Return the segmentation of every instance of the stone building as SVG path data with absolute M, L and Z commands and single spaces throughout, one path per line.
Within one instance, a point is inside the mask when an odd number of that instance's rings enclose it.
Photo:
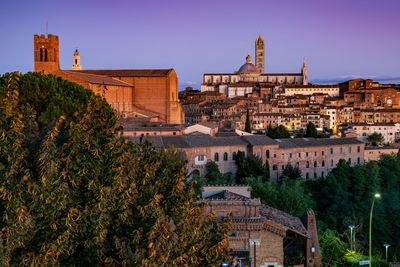
M 73 70 L 61 70 L 59 62 L 59 40 L 58 36 L 49 34 L 48 36 L 43 35 L 34 35 L 34 60 L 35 72 L 41 72 L 45 74 L 52 74 L 77 83 L 105 97 L 112 107 L 118 111 L 123 117 L 136 116 L 135 111 L 144 114 L 150 114 L 150 118 L 156 118 L 159 122 L 180 124 L 184 122 L 184 115 L 178 99 L 178 79 L 174 69 L 154 69 L 142 70 L 138 69 L 108 70 L 81 70 L 80 59 L 80 54 L 76 51 L 73 56 L 74 61 Z
M 367 146 L 369 147 L 365 147 L 364 154 L 364 158 L 366 163 L 373 160 L 379 160 L 380 156 L 383 155 L 397 155 L 397 154 L 399 151 L 399 147 L 387 146 L 380 147 L 376 146 Z
M 202 199 L 207 201 L 205 208 L 205 214 L 215 212 L 215 218 L 220 219 L 232 214 L 231 222 L 232 220 L 231 234 L 229 237 L 229 245 L 233 250 L 232 257 L 242 266 L 278 267 L 282 267 L 284 263 L 285 249 L 292 248 L 295 244 L 305 256 L 303 260 L 304 266 L 321 266 L 319 251 L 317 229 L 315 223 L 315 217 L 312 211 L 309 211 L 305 214 L 303 222 L 298 218 L 290 215 L 284 212 L 262 204 L 258 198 L 251 198 L 251 187 L 247 185 L 238 185 L 222 186 L 202 186 Z
M 171 145 L 185 153 L 187 161 L 188 176 L 194 174 L 203 176 L 207 173 L 205 167 L 207 162 L 214 161 L 218 166 L 221 172 L 230 175 L 233 179 L 236 175 L 237 167 L 235 161 L 238 151 L 243 151 L 245 155 L 252 154 L 261 158 L 263 163 L 268 160 L 271 178 L 278 179 L 282 173 L 287 164 L 298 167 L 302 174 L 303 179 L 313 179 L 326 176 L 337 164 L 341 158 L 349 162 L 352 166 L 364 163 L 364 143 L 354 138 L 321 139 L 309 138 L 304 138 L 272 139 L 264 135 L 231 136 L 229 137 L 214 137 L 207 135 L 184 135 L 180 136 L 157 136 L 149 137 L 156 147 L 166 147 Z M 135 142 L 139 142 L 139 137 L 131 138 Z
M 357 138 L 362 141 L 366 142 L 368 138 L 368 136 L 374 133 L 381 133 L 384 138 L 384 142 L 387 143 L 394 143 L 396 140 L 397 135 L 400 133 L 400 123 L 353 123 L 350 128 L 357 134 Z
M 255 91 L 259 91 L 262 96 L 266 95 L 271 88 L 276 85 L 290 84 L 308 86 L 308 77 L 305 60 L 303 63 L 300 73 L 265 73 L 265 41 L 260 35 L 255 42 L 255 66 L 252 62 L 252 58 L 249 54 L 246 58 L 246 63 L 241 66 L 238 71 L 231 73 L 207 73 L 203 75 L 203 82 L 201 86 L 201 92 L 212 91 L 219 92 L 229 97 L 244 96 L 247 94 L 251 94 Z

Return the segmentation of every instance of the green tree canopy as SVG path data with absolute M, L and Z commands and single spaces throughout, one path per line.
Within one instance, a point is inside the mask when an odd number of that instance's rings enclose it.
M 374 132 L 374 133 L 368 136 L 367 140 L 370 145 L 374 146 L 378 146 L 383 144 L 384 142 L 384 138 L 382 134 L 380 133 Z
M 245 130 L 245 132 L 251 133 L 251 125 L 249 111 L 247 108 L 246 115 Z
M 297 166 L 293 167 L 289 162 L 285 167 L 279 179 L 281 180 L 285 177 L 286 177 L 292 180 L 301 179 L 302 177 L 301 171 Z
M 272 127 L 270 124 L 267 128 L 267 130 L 266 135 L 270 137 L 270 138 L 277 139 L 286 138 L 290 138 L 291 136 L 288 130 L 284 125 L 280 125 L 277 127 Z
M 306 132 L 305 137 L 312 137 L 316 138 L 318 137 L 318 133 L 316 128 L 314 124 L 311 122 L 309 122 L 306 127 Z
M 134 144 L 126 139 L 120 138 L 115 128 L 117 117 L 103 98 L 93 95 L 68 118 L 61 116 L 55 125 L 46 125 L 47 131 L 38 132 L 35 111 L 28 102 L 19 98 L 20 86 L 17 75 L 8 76 L 7 91 L 0 107 L 0 255 L 0 265 L 64 265 L 68 266 L 99 265 L 200 266 L 215 265 L 227 258 L 229 251 L 227 241 L 228 223 L 218 223 L 210 216 L 203 216 L 203 204 L 198 203 L 192 187 L 185 185 L 186 169 L 181 154 L 172 149 L 157 150 L 148 143 Z
M 252 196 L 260 198 L 263 204 L 265 204 L 277 209 L 284 211 L 298 217 L 302 216 L 307 209 L 312 209 L 315 205 L 310 192 L 306 192 L 304 183 L 299 180 L 290 180 L 285 177 L 280 183 L 270 180 L 265 182 L 260 178 L 249 177 L 245 179 L 245 183 L 252 186 Z
M 36 117 L 35 119 L 39 127 L 45 126 L 52 122 L 57 122 L 60 116 L 71 117 L 71 115 L 77 111 L 81 105 L 85 105 L 94 94 L 91 90 L 88 90 L 77 84 L 52 75 L 44 75 L 40 73 L 34 73 L 30 72 L 20 76 L 18 83 L 19 103 L 28 103 L 35 113 Z M 6 73 L 0 77 L 0 100 L 4 99 L 8 91 L 7 86 L 11 73 Z M 107 106 L 108 111 L 111 112 L 111 108 Z
M 269 166 L 267 161 L 264 165 L 262 162 L 262 159 L 252 154 L 245 156 L 245 153 L 241 151 L 238 151 L 235 161 L 237 166 L 236 181 L 238 183 L 244 183 L 244 178 L 249 177 L 262 177 L 262 180 L 265 181 L 269 180 Z

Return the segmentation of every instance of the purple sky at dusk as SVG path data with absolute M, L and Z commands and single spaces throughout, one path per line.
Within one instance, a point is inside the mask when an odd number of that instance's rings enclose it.
M 178 74 L 180 89 L 191 84 L 195 88 L 199 88 L 203 73 L 232 73 L 244 63 L 248 50 L 254 59 L 254 41 L 260 33 L 266 40 L 266 72 L 300 72 L 303 57 L 306 57 L 309 79 L 313 82 L 334 82 L 355 77 L 370 78 L 400 83 L 400 0 L 334 0 L 305 0 L 205 1 L 175 0 L 165 1 L 105 1 L 97 0 L 41 1 L 37 0 L 21 1 L 2 1 L 0 8 L 1 56 L 0 73 L 18 70 L 24 72 L 33 71 L 33 35 L 45 33 L 47 20 L 49 25 L 49 33 L 59 35 L 61 69 L 71 69 L 73 48 L 78 47 L 81 54 L 81 64 L 84 69 L 174 68 Z

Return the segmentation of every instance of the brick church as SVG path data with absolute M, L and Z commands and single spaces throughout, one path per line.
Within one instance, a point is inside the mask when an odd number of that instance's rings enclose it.
M 59 47 L 59 36 L 50 34 L 46 35 L 34 35 L 34 71 L 46 74 L 52 74 L 81 85 L 86 88 L 91 90 L 104 96 L 107 101 L 122 117 L 129 118 L 136 118 L 143 121 L 153 121 L 171 124 L 180 124 L 184 123 L 184 114 L 178 100 L 178 80 L 176 72 L 172 69 L 127 69 L 113 70 L 109 69 L 105 70 L 82 70 L 80 63 L 80 55 L 76 49 L 73 55 L 73 63 L 72 70 L 60 70 Z

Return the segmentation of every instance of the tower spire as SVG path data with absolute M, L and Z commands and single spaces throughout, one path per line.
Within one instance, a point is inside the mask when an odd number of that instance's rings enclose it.
M 264 73 L 265 71 L 265 44 L 264 40 L 261 36 L 261 34 L 258 35 L 260 36 L 256 39 L 255 44 L 255 64 L 257 69 L 259 73 Z
M 302 66 L 301 73 L 303 77 L 303 85 L 308 85 L 308 76 L 306 67 L 306 63 L 305 58 L 303 58 L 303 62 Z

